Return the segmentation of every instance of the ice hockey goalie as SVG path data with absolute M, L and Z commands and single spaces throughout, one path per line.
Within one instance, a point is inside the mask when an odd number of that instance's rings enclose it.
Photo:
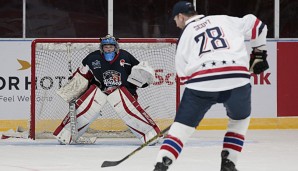
M 154 121 L 150 116 L 140 105 L 137 100 L 138 97 L 136 92 L 137 88 L 143 88 L 151 84 L 155 76 L 154 70 L 149 66 L 148 62 L 144 61 L 140 62 L 132 55 L 128 52 L 119 48 L 118 43 L 114 37 L 108 35 L 101 39 L 100 49 L 91 53 L 83 59 L 81 67 L 74 73 L 72 78 L 67 84 L 57 91 L 57 94 L 63 98 L 68 103 L 74 103 L 74 110 L 70 110 L 60 125 L 54 130 L 54 135 L 60 143 L 64 144 L 79 143 L 80 139 L 92 122 L 100 116 L 101 110 L 106 103 L 110 104 L 118 115 L 125 123 L 134 135 L 142 142 L 146 142 L 161 132 L 160 130 Z

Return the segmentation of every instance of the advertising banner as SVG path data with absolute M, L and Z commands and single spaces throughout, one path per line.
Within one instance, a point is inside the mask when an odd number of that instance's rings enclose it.
M 31 59 L 31 40 L 25 41 L 0 41 L 1 62 L 0 65 L 0 120 L 13 119 L 28 119 L 30 111 L 30 93 L 31 79 L 30 75 Z M 276 48 L 276 42 L 268 42 L 267 46 L 268 52 L 268 58 L 270 69 L 259 75 L 252 75 L 251 79 L 252 87 L 252 117 L 259 118 L 273 118 L 277 117 L 277 80 L 276 65 L 277 61 Z M 221 103 L 211 107 L 211 110 L 206 114 L 206 118 L 226 118 L 226 113 Z M 249 44 L 247 43 L 248 52 L 250 52 Z
M 29 112 L 30 96 L 31 76 L 30 78 L 31 71 L 31 67 L 30 63 L 31 59 L 31 41 L 16 41 L 11 40 L 7 41 L 0 41 L 0 78 L 0 120 L 27 119 L 29 118 Z

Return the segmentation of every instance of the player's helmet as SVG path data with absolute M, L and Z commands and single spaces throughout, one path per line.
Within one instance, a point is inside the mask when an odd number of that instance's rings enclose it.
M 107 61 L 112 61 L 118 52 L 119 50 L 119 45 L 115 37 L 114 37 L 110 35 L 105 36 L 107 37 L 101 38 L 100 50 L 104 56 Z M 113 45 L 115 46 L 115 50 L 112 52 L 104 52 L 103 47 L 105 45 Z

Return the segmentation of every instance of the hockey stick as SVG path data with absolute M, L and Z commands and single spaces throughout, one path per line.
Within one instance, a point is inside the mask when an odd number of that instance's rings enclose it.
M 71 134 L 72 138 L 70 143 L 72 144 L 76 144 L 77 136 L 78 132 L 76 120 L 76 113 L 75 104 L 75 100 L 72 100 L 69 104 L 69 108 L 70 122 Z M 67 45 L 68 63 L 69 79 L 73 73 L 72 72 L 72 58 L 71 54 L 70 49 L 71 44 L 69 42 Z
M 118 161 L 104 161 L 101 166 L 102 167 L 110 167 L 119 165 L 121 163 L 133 155 L 137 152 L 139 151 L 158 138 L 164 134 L 169 130 L 171 125 L 170 125 L 167 127 L 158 134 L 145 143 L 143 144 L 139 147 L 130 153 L 122 159 Z
M 78 131 L 76 121 L 77 123 L 76 118 L 76 113 L 75 104 L 75 100 L 72 100 L 69 104 L 69 110 L 70 120 L 71 134 L 72 138 L 71 140 L 71 144 L 75 144 L 76 143 Z

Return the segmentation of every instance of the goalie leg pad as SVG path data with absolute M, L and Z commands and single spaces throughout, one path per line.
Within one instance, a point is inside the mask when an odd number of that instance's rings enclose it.
M 93 85 L 77 100 L 76 101 L 76 116 L 78 132 L 77 137 L 78 138 L 83 135 L 94 120 L 100 116 L 100 111 L 105 104 L 108 96 L 101 92 L 101 90 L 94 85 Z M 72 140 L 71 131 L 70 121 L 70 117 L 69 112 L 62 122 L 56 129 L 53 134 L 58 141 L 63 144 L 70 144 Z
M 108 95 L 107 100 L 109 103 L 114 109 L 118 115 L 126 124 L 132 132 L 140 141 L 144 143 L 146 142 L 155 136 L 159 133 L 160 133 L 160 129 L 152 119 L 145 111 L 140 105 L 137 101 L 129 92 L 125 87 L 120 87 L 112 93 Z

